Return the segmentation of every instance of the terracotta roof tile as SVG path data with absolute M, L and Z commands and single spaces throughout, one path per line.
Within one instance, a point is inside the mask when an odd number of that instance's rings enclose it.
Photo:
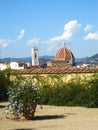
M 62 60 L 67 59 L 73 59 L 74 57 L 71 51 L 64 45 L 63 46 L 63 47 L 59 49 L 55 56 L 55 60 L 59 60 L 64 59 Z
M 46 68 L 34 68 L 21 70 L 17 70 L 17 73 L 22 74 L 53 74 L 53 73 L 57 74 L 60 73 L 58 74 L 62 73 L 60 74 L 69 73 L 90 73 L 98 71 L 98 68 L 96 67 L 79 67 L 81 68 L 73 67 L 69 66 L 71 67 L 66 66 L 68 67 L 60 67 Z

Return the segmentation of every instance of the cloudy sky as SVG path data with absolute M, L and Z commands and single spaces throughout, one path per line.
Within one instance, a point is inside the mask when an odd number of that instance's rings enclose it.
M 35 46 L 39 48 L 39 54 L 40 56 L 47 55 L 55 55 L 58 49 L 62 47 L 63 40 L 65 42 L 67 47 L 72 51 L 75 57 L 80 58 L 88 56 L 91 56 L 98 53 L 98 0 L 0 0 L 0 56 L 1 58 L 8 57 L 26 57 L 31 56 L 31 48 Z

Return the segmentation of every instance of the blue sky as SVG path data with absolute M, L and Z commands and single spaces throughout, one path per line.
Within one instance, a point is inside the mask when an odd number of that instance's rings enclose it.
M 39 56 L 48 55 L 55 55 L 58 49 L 62 47 L 62 42 L 65 41 L 66 45 L 73 53 L 75 57 L 79 58 L 89 56 L 91 56 L 98 53 L 98 0 L 0 0 L 0 56 L 1 58 L 8 57 L 26 57 L 31 56 L 31 48 L 35 46 L 39 48 Z

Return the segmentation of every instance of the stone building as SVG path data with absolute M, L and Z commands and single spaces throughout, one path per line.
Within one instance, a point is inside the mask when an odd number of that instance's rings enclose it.
M 72 52 L 65 46 L 65 44 L 64 42 L 62 48 L 59 49 L 54 57 L 54 60 L 52 61 L 48 61 L 47 63 L 47 67 L 51 67 L 64 66 L 70 65 L 70 66 L 74 65 L 74 56 Z
M 39 49 L 35 47 L 33 47 L 32 50 L 32 66 L 38 66 L 39 64 L 39 52 L 38 54 Z

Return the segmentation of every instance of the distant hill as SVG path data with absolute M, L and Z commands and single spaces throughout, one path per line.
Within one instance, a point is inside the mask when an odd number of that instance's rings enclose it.
M 6 62 L 10 63 L 11 61 L 20 62 L 31 62 L 32 60 L 32 58 L 30 57 L 16 58 L 8 57 L 10 58 L 4 58 L 0 59 L 1 64 L 2 63 Z M 42 62 L 45 62 L 49 60 L 53 60 L 54 58 L 54 56 L 50 56 L 46 55 L 45 56 L 41 56 L 40 55 L 39 60 L 42 64 Z
M 11 61 L 20 62 L 31 62 L 32 58 L 31 60 L 31 57 L 27 57 L 19 58 L 14 58 L 10 57 L 8 58 L 4 58 L 0 59 L 0 62 L 4 62 L 2 63 L 6 62 L 10 63 Z
M 50 60 L 53 60 L 54 58 L 54 56 L 50 56 L 47 55 L 39 57 L 40 64 L 41 63 L 45 63 Z
M 75 61 L 76 63 L 80 63 L 84 60 L 86 60 L 90 57 L 86 57 L 82 58 L 75 58 Z
M 97 65 L 98 63 L 98 54 L 96 54 L 90 57 L 82 58 L 79 62 L 79 60 L 75 62 L 78 64 L 92 64 Z
M 78 64 L 96 64 L 94 65 L 98 64 L 98 54 L 96 54 L 90 57 L 79 58 L 75 58 L 75 63 Z M 11 61 L 24 62 L 31 62 L 32 60 L 32 58 L 30 57 L 17 58 L 13 58 L 12 57 L 8 58 L 4 58 L 0 59 L 0 62 L 4 62 L 2 63 L 6 62 L 10 63 Z M 40 56 L 39 59 L 40 63 L 45 63 L 50 60 L 53 60 L 54 58 L 54 56 L 53 56 L 43 55 L 45 56 Z

